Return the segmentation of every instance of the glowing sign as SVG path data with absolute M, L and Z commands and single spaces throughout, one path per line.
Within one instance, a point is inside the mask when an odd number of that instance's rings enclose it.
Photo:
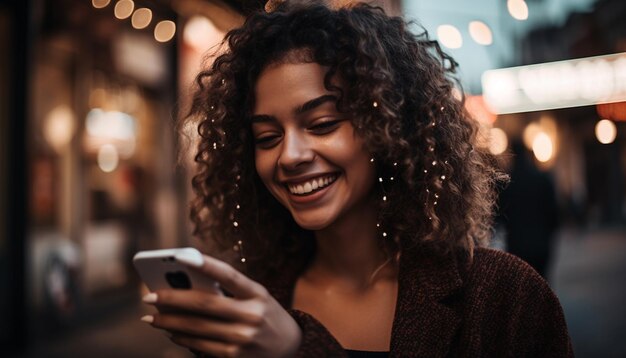
M 620 53 L 611 55 L 509 68 L 485 71 L 482 76 L 483 95 L 487 104 L 494 112 L 499 114 L 534 111 L 548 109 L 574 107 L 605 103 L 626 101 L 626 53 Z

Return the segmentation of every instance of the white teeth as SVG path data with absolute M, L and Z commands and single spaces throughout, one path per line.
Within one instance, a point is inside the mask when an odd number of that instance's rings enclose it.
M 302 184 L 294 185 L 288 185 L 289 191 L 293 194 L 307 194 L 315 190 L 320 189 L 334 182 L 336 175 L 331 175 L 323 178 L 313 179 Z

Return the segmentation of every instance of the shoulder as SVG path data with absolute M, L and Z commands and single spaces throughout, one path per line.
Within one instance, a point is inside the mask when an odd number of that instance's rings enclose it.
M 475 250 L 473 260 L 459 266 L 464 279 L 464 305 L 466 309 L 466 318 L 483 329 L 484 339 L 502 342 L 508 353 L 504 354 L 508 356 L 514 352 L 518 356 L 544 356 L 567 357 L 572 356 L 571 345 L 564 316 L 559 300 L 548 284 L 532 267 L 522 260 L 508 253 L 491 249 L 481 248 Z
M 513 306 L 531 308 L 530 306 L 541 305 L 561 308 L 556 296 L 545 279 L 538 274 L 531 266 L 514 255 L 498 250 L 486 248 L 477 248 L 474 252 L 473 259 L 459 266 L 462 274 L 466 293 L 477 299 L 491 301 Z
M 476 248 L 472 259 L 461 265 L 461 270 L 471 279 L 482 278 L 491 281 L 497 281 L 504 280 L 508 281 L 513 280 L 516 282 L 529 282 L 546 283 L 544 279 L 527 263 L 516 256 L 503 251 L 487 248 Z

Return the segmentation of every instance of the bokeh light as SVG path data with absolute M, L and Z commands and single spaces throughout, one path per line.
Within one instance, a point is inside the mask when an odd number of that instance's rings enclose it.
M 217 31 L 212 22 L 207 18 L 203 16 L 194 16 L 186 23 L 183 34 L 183 39 L 185 43 L 203 53 L 210 47 L 211 47 L 214 42 L 211 36 L 213 34 Z
M 46 116 L 43 131 L 44 138 L 55 150 L 59 151 L 69 143 L 74 134 L 76 126 L 73 111 L 66 105 L 60 105 L 56 107 Z
M 548 135 L 544 132 L 539 132 L 536 136 L 533 141 L 532 145 L 532 149 L 535 156 L 538 161 L 542 162 L 546 162 L 551 159 L 553 155 L 554 147 L 552 141 Z
M 535 122 L 528 124 L 524 129 L 522 138 L 525 146 L 529 149 L 532 149 L 533 145 L 533 143 L 537 135 L 541 132 L 541 127 L 536 123 Z
M 469 25 L 469 31 L 470 35 L 475 42 L 481 45 L 491 45 L 493 41 L 493 37 L 492 32 L 488 25 L 481 21 L 471 21 Z
M 143 29 L 147 27 L 150 23 L 152 19 L 152 11 L 147 8 L 140 8 L 135 11 L 132 16 L 131 22 L 132 26 L 136 29 Z
M 100 169 L 104 172 L 108 173 L 114 171 L 117 167 L 119 163 L 119 155 L 117 149 L 114 145 L 110 144 L 105 144 L 100 147 L 98 152 L 97 159 L 98 165 Z
M 463 42 L 461 33 L 455 26 L 451 25 L 440 25 L 437 29 L 437 36 L 439 41 L 446 47 L 452 49 L 456 49 L 462 47 Z
M 155 28 L 154 32 L 154 36 L 157 41 L 162 42 L 166 42 L 170 40 L 174 37 L 176 30 L 176 26 L 174 22 L 169 20 L 165 20 L 158 23 Z
M 110 1 L 111 0 L 92 0 L 92 3 L 93 7 L 98 9 L 103 8 L 109 5 Z
M 491 128 L 490 131 L 489 149 L 492 154 L 497 155 L 501 154 L 507 150 L 508 144 L 508 139 L 506 133 L 502 129 L 498 128 Z
M 608 144 L 613 143 L 616 137 L 617 132 L 615 124 L 610 120 L 605 119 L 598 121 L 595 127 L 595 134 L 598 141 L 603 144 Z
M 114 14 L 116 18 L 121 19 L 125 19 L 129 17 L 133 13 L 134 7 L 134 2 L 131 0 L 120 0 L 115 6 L 114 10 Z
M 512 17 L 518 20 L 525 20 L 528 18 L 529 12 L 527 3 L 523 0 L 507 0 L 507 7 L 509 12 Z

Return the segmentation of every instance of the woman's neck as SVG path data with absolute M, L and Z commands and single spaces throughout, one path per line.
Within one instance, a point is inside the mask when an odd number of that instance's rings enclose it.
M 343 285 L 351 286 L 351 288 L 367 288 L 378 278 L 388 277 L 395 274 L 394 266 L 385 253 L 380 247 L 378 242 L 380 233 L 376 226 L 377 220 L 376 205 L 370 202 L 365 205 L 360 205 L 357 210 L 343 217 L 332 225 L 315 233 L 316 244 L 317 248 L 315 257 L 309 269 L 309 276 L 315 276 L 315 280 L 330 281 L 341 281 Z

